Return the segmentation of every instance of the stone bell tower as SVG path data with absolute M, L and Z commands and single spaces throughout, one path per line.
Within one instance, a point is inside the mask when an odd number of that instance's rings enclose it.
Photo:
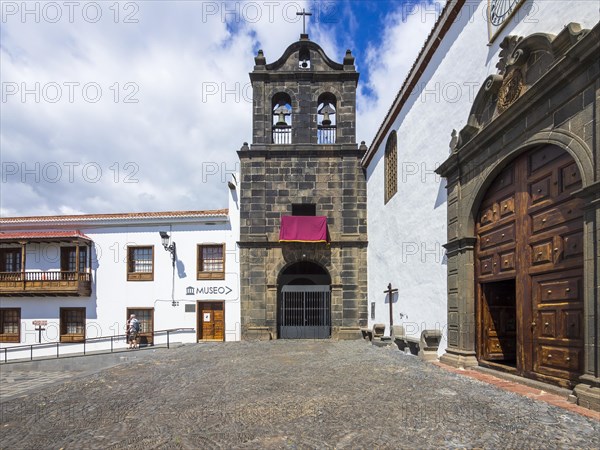
M 241 164 L 240 209 L 240 259 L 242 334 L 245 339 L 302 338 L 361 338 L 360 327 L 367 325 L 367 232 L 366 183 L 360 160 L 366 150 L 364 143 L 358 147 L 355 136 L 357 74 L 351 52 L 347 51 L 342 64 L 330 60 L 321 47 L 302 34 L 300 40 L 291 44 L 277 61 L 268 64 L 263 52 L 259 50 L 250 77 L 253 89 L 253 143 L 249 146 L 245 143 L 238 152 Z

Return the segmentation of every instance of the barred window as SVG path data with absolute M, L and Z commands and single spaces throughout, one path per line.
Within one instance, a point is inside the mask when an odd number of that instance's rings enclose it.
M 153 281 L 153 246 L 148 246 L 146 247 L 128 247 L 128 281 Z
M 21 308 L 2 308 L 0 311 L 0 342 L 20 342 L 20 324 Z
M 224 244 L 210 244 L 208 245 L 198 245 L 198 279 L 224 279 L 225 265 L 225 257 Z
M 385 175 L 384 180 L 385 198 L 384 203 L 386 203 L 394 196 L 398 189 L 397 170 L 398 161 L 397 152 L 397 135 L 394 129 L 389 136 L 386 145 L 384 163 L 384 167 Z

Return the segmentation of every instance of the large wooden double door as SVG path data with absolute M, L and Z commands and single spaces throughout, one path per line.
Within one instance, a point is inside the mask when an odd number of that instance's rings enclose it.
M 573 196 L 573 192 L 581 188 L 581 177 L 575 162 L 565 151 L 553 146 L 547 146 L 529 152 L 517 158 L 496 178 L 483 199 L 477 219 L 476 277 L 478 334 L 477 350 L 479 361 L 493 365 L 498 364 L 521 375 L 571 387 L 583 370 L 583 201 Z

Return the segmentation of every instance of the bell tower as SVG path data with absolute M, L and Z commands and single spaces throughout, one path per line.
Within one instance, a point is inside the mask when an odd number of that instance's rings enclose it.
M 250 74 L 253 91 L 253 137 L 251 146 L 245 143 L 239 151 L 241 179 L 240 194 L 240 258 L 242 333 L 246 339 L 335 337 L 340 338 L 360 338 L 360 327 L 367 325 L 367 284 L 366 261 L 367 239 L 366 182 L 360 161 L 366 150 L 365 144 L 356 145 L 356 89 L 359 77 L 351 51 L 347 50 L 342 63 L 332 61 L 304 32 L 275 62 L 268 63 L 261 49 L 256 56 L 254 69 Z

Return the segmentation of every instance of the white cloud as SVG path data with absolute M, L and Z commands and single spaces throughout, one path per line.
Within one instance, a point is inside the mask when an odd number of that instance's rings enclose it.
M 97 23 L 89 23 L 76 15 L 74 22 L 50 23 L 43 20 L 8 20 L 3 26 L 1 77 L 4 89 L 18 89 L 19 93 L 3 98 L 1 140 L 3 171 L 1 214 L 43 214 L 75 211 L 96 212 L 212 208 L 226 205 L 226 188 L 218 174 L 203 180 L 202 169 L 213 163 L 230 169 L 235 167 L 236 151 L 242 142 L 251 138 L 251 106 L 241 94 L 252 66 L 253 41 L 247 29 L 233 34 L 221 17 L 202 16 L 202 3 L 141 2 L 134 17 L 139 23 L 115 23 L 110 3 L 102 3 L 103 20 Z M 33 91 L 22 98 L 23 89 Z M 231 92 L 222 99 L 224 90 Z
M 50 24 L 53 12 L 36 1 L 27 5 L 40 5 L 39 16 L 3 15 L 0 50 L 2 91 L 0 140 L 2 171 L 1 215 L 23 215 L 220 208 L 226 206 L 226 173 L 238 167 L 237 149 L 252 138 L 250 73 L 257 48 L 263 48 L 268 63 L 277 60 L 288 45 L 298 39 L 302 24 L 295 12 L 311 5 L 307 2 L 142 2 L 99 2 L 103 17 L 96 23 L 91 23 L 96 11 L 75 9 L 71 22 L 66 4 L 62 3 L 62 19 Z M 431 25 L 410 18 L 406 25 L 391 15 L 381 49 L 370 49 L 367 61 L 356 61 L 362 66 L 371 66 L 370 89 L 378 96 L 374 99 L 359 91 L 358 139 L 368 139 L 376 130 L 416 54 L 415 46 L 419 48 Z M 330 25 L 316 21 L 311 29 L 311 39 L 320 44 L 332 59 L 341 62 L 346 48 L 337 48 L 332 28 L 343 29 L 343 23 Z M 340 10 L 353 29 L 358 27 L 350 9 Z M 3 13 L 7 3 L 22 8 L 22 2 L 4 2 Z M 259 9 L 251 10 L 249 4 L 259 5 Z M 117 19 L 114 4 L 119 6 Z
M 367 56 L 366 61 L 359 61 L 359 67 L 369 66 L 369 84 L 360 83 L 357 96 L 358 109 L 357 120 L 357 141 L 365 140 L 369 145 L 395 98 L 436 20 L 436 13 L 443 7 L 443 3 L 425 1 L 410 7 L 403 5 L 399 2 L 396 10 L 388 13 L 382 33 L 382 42 L 378 47 L 370 46 L 367 50 Z

